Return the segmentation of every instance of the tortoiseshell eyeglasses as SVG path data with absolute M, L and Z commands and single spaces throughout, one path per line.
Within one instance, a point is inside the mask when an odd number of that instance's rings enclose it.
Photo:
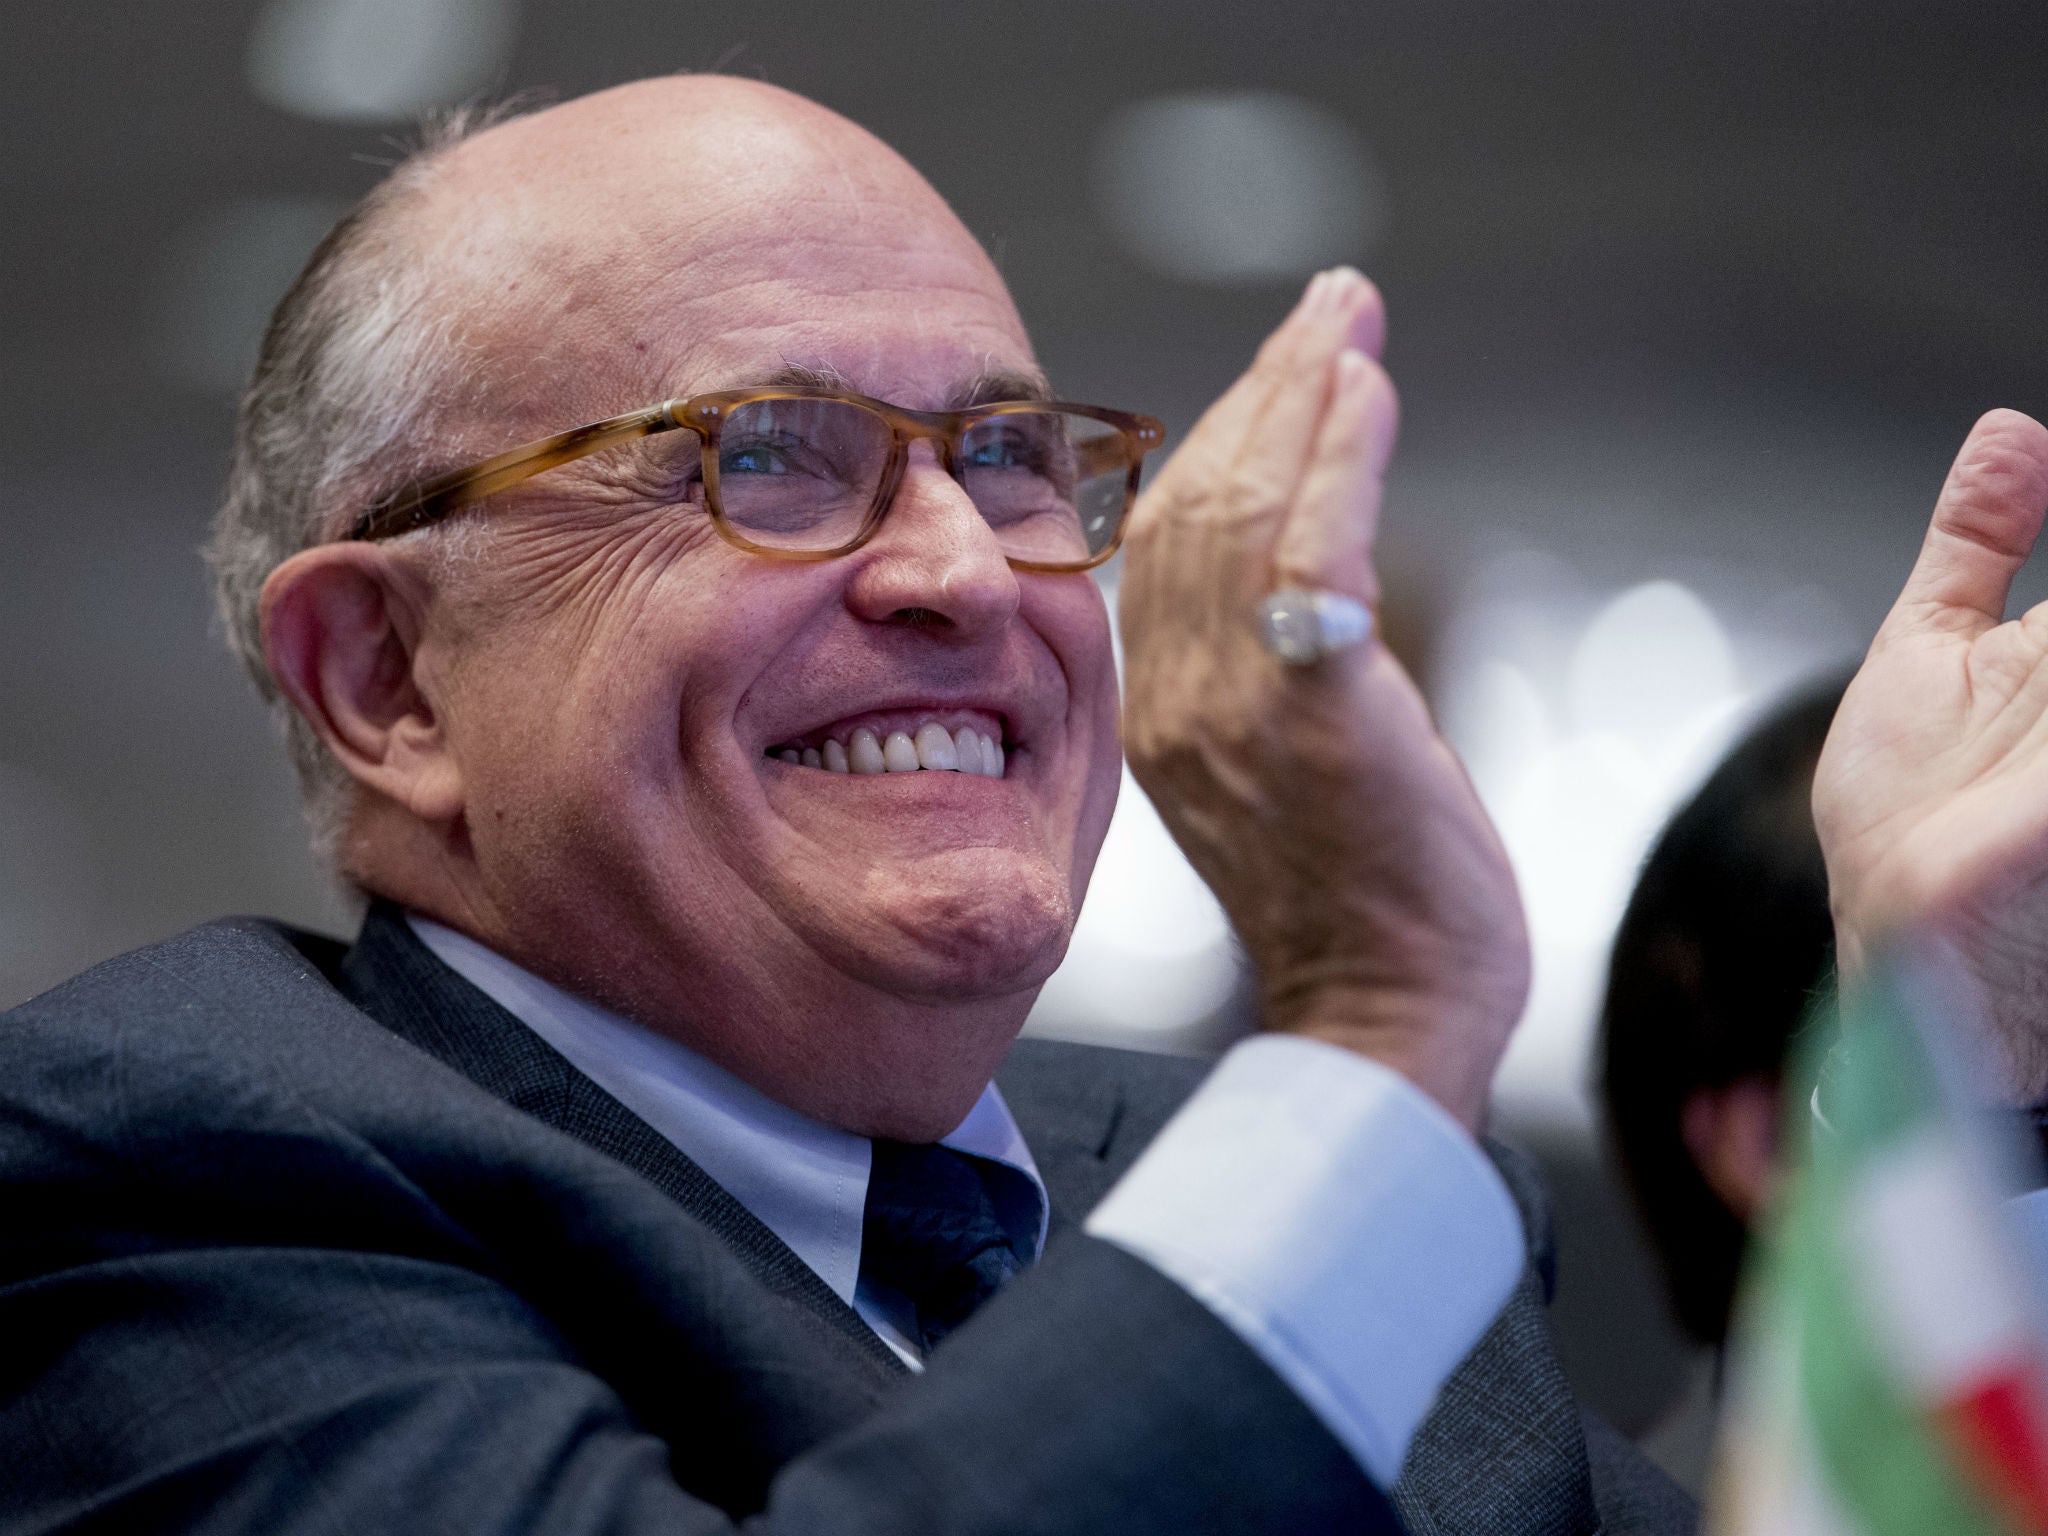
M 1139 484 L 1144 456 L 1163 441 L 1163 424 L 1146 416 L 1063 402 L 1007 401 L 937 412 L 913 411 L 855 393 L 817 388 L 777 387 L 706 393 L 586 425 L 401 488 L 362 513 L 347 537 L 374 541 L 411 531 L 547 470 L 636 439 L 683 428 L 698 438 L 697 462 L 674 475 L 678 505 L 701 504 L 721 537 L 744 550 L 782 560 L 823 560 L 851 553 L 872 538 L 890 507 L 915 440 L 932 439 L 942 464 L 990 526 L 1011 566 L 1028 571 L 1075 572 L 1100 564 L 1116 552 Z

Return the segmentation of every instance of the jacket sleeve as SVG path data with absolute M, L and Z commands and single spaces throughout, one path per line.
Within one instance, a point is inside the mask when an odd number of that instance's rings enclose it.
M 315 1072 L 264 1060 L 261 1031 L 233 1039 L 224 1021 L 67 1010 L 61 999 L 0 1018 L 0 1447 L 0 1531 L 597 1533 L 841 1533 L 1398 1531 L 1388 1504 L 1345 1451 L 1256 1355 L 1196 1301 L 1128 1253 L 1074 1234 L 950 1339 L 923 1376 L 891 1386 L 834 1369 L 806 1313 L 766 1292 L 704 1229 L 629 1171 L 481 1096 L 406 1097 L 431 1064 L 411 1053 L 336 1055 Z
M 1383 1501 L 1334 1441 L 1249 1350 L 1180 1290 L 1110 1245 L 1076 1238 L 948 1344 L 927 1372 L 850 1427 L 795 1455 L 772 1474 L 761 1508 L 732 1488 L 686 1486 L 677 1472 L 702 1460 L 652 1434 L 534 1309 L 485 1274 L 399 1255 L 296 1248 L 220 1247 L 112 1254 L 11 1283 L 0 1294 L 0 1332 L 13 1359 L 0 1416 L 0 1528 L 7 1531 L 300 1532 L 864 1532 L 1398 1530 Z M 711 1441 L 741 1405 L 705 1398 L 678 1414 Z

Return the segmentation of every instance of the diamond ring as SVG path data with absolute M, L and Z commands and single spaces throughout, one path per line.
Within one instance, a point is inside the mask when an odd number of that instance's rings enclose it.
M 1284 588 L 1268 595 L 1260 605 L 1261 638 L 1266 650 L 1289 665 L 1307 666 L 1332 654 L 1362 644 L 1373 632 L 1373 616 L 1363 603 L 1343 594 L 1321 589 Z

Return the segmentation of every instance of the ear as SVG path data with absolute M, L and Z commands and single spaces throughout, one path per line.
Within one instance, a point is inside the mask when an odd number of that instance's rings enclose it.
M 383 545 L 342 541 L 302 551 L 270 573 L 261 595 L 260 614 L 264 655 L 279 688 L 356 780 L 431 823 L 449 823 L 460 815 L 464 802 L 462 781 L 440 714 L 420 678 L 419 651 L 431 586 L 405 558 Z
M 1778 1083 L 1766 1075 L 1749 1075 L 1719 1087 L 1697 1089 L 1688 1096 L 1681 1109 L 1680 1126 L 1682 1138 L 1697 1168 L 1717 1197 L 1746 1224 L 1755 1218 L 1769 1197 L 1776 1165 L 1780 1114 Z

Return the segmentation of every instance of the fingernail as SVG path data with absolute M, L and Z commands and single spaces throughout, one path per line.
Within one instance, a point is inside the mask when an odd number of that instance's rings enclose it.
M 1319 271 L 1309 281 L 1297 306 L 1298 312 L 1306 313 L 1317 308 L 1328 285 L 1328 273 Z

